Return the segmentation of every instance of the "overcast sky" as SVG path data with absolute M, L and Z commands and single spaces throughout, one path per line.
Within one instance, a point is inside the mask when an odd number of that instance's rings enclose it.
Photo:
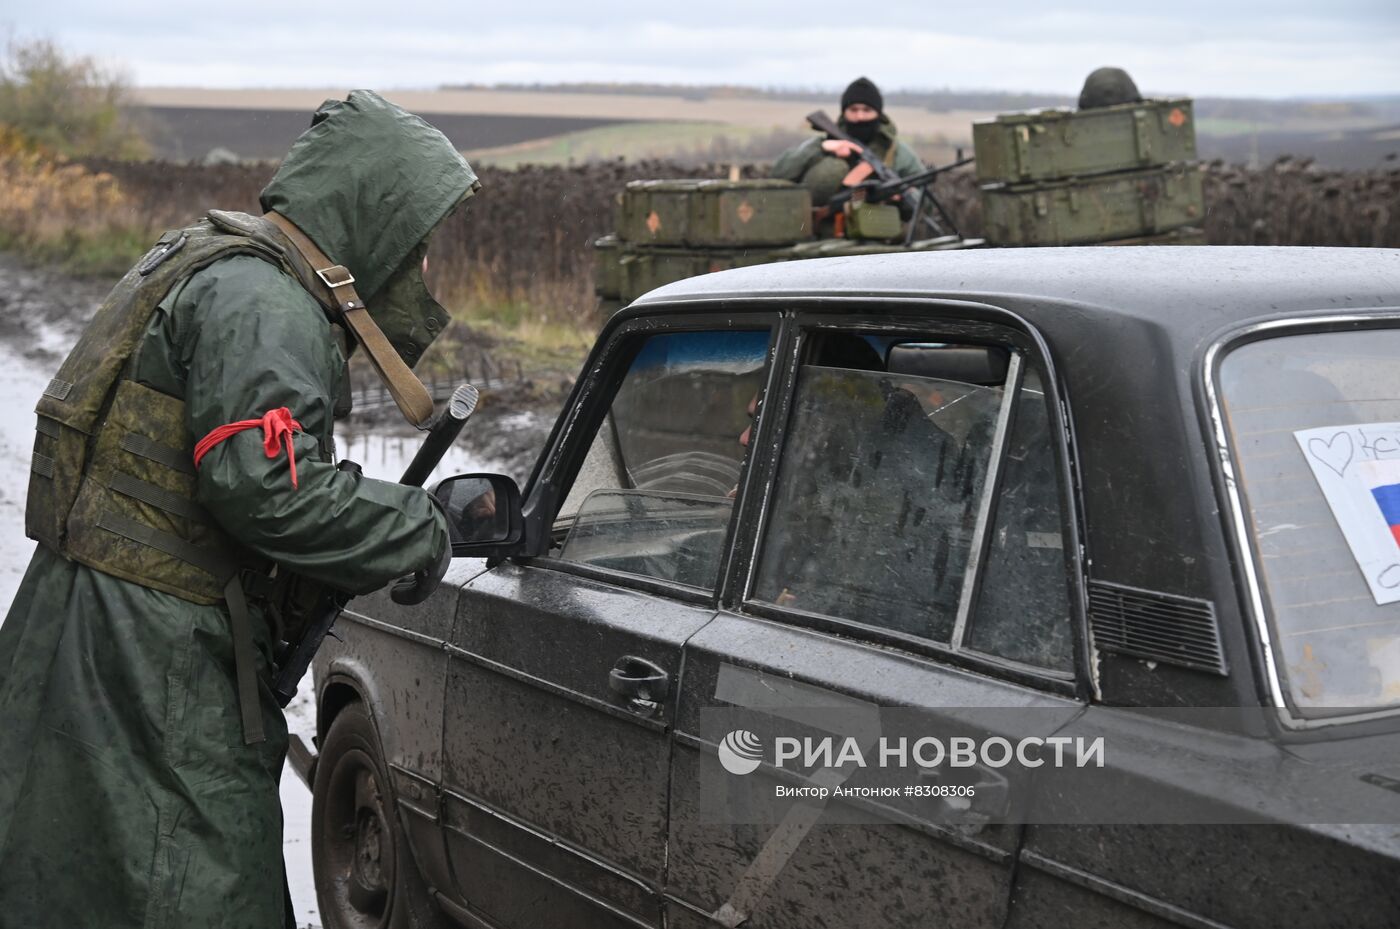
M 740 0 L 699 0 L 687 3 L 556 0 L 496 0 L 488 4 L 431 0 L 193 3 L 154 0 L 0 0 L 0 22 L 20 37 L 48 36 L 67 48 L 122 65 L 137 84 L 230 87 L 309 86 L 432 87 L 445 83 L 616 81 L 746 84 L 773 87 L 838 87 L 863 72 L 885 88 L 999 89 L 1076 93 L 1086 71 L 1104 63 L 1126 67 L 1146 92 L 1279 97 L 1400 93 L 1400 0 L 1169 0 L 1151 3 L 1093 1 L 1059 5 L 1031 0 L 937 2 L 800 0 L 779 6 Z

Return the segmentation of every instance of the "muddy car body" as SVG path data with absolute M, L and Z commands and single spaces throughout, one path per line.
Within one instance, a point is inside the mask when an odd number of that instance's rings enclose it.
M 501 531 L 461 550 L 443 591 L 415 610 L 376 596 L 355 601 L 318 659 L 317 868 L 327 926 L 351 912 L 365 926 L 433 898 L 455 922 L 473 926 L 1235 926 L 1393 926 L 1400 917 L 1400 826 L 1329 826 L 1284 808 L 1345 786 L 1352 822 L 1400 823 L 1400 612 L 1321 482 L 1342 464 L 1341 441 L 1309 430 L 1365 425 L 1351 458 L 1385 460 L 1400 407 L 1400 251 L 1189 248 L 990 250 L 830 259 L 712 274 L 655 290 L 607 324 L 518 502 L 502 482 L 493 496 Z M 772 826 L 716 823 L 694 784 L 718 751 L 703 714 L 781 685 L 881 707 L 989 707 L 1062 712 L 1068 728 L 1092 724 L 1125 737 L 1111 762 L 1142 806 L 1208 803 L 1209 816 L 1095 822 L 1088 817 L 952 825 L 896 802 L 885 823 L 819 824 L 776 854 Z

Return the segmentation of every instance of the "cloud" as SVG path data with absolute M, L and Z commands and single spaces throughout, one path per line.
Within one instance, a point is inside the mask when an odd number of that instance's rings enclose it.
M 857 29 L 840 26 L 849 5 L 814 0 L 797 12 L 724 0 L 673 9 L 652 4 L 535 2 L 527 8 L 472 14 L 445 2 L 287 4 L 256 0 L 174 16 L 170 4 L 142 0 L 106 5 L 62 0 L 34 12 L 18 31 L 51 35 L 70 48 L 125 63 L 137 82 L 151 85 L 423 87 L 464 82 L 630 81 L 840 87 L 855 73 L 868 73 L 886 88 L 976 88 L 1076 92 L 1085 72 L 1104 63 L 1127 67 L 1144 89 L 1204 95 L 1276 96 L 1400 92 L 1400 17 L 1391 1 L 1340 0 L 1325 7 L 1288 0 L 1228 4 L 1178 0 L 1173 15 L 1121 11 L 1122 3 L 1087 2 L 1070 9 L 1014 0 L 993 17 L 971 4 L 931 12 L 927 3 L 880 3 Z

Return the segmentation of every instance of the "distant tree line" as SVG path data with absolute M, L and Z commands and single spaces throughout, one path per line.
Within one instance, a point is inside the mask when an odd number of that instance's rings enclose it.
M 443 90 L 476 90 L 584 94 L 612 94 L 677 97 L 696 100 L 719 99 L 755 99 L 829 103 L 840 95 L 841 87 L 766 88 L 727 84 L 699 85 L 644 83 L 583 82 L 579 83 L 469 83 L 444 85 Z M 1205 96 L 1194 98 L 1197 118 L 1233 119 L 1257 122 L 1263 126 L 1295 119 L 1400 119 L 1400 96 L 1347 100 L 1277 100 Z M 885 92 L 886 104 L 938 112 L 961 110 L 992 112 L 1014 112 L 1042 107 L 1076 106 L 1078 95 L 941 88 L 937 89 L 898 89 Z M 1175 91 L 1157 96 L 1176 96 Z

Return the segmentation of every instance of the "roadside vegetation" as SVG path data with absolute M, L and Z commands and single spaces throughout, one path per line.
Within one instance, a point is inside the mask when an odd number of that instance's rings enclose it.
M 24 41 L 13 39 L 0 52 L 0 122 L 33 146 L 62 157 L 96 156 L 129 159 L 149 157 L 151 149 L 144 137 L 140 110 L 133 105 L 128 84 L 121 74 L 103 67 L 90 57 L 68 55 L 52 42 L 44 39 Z
M 210 207 L 258 212 L 257 194 L 276 168 L 272 163 L 180 164 L 149 160 L 122 82 L 85 59 L 70 58 L 43 42 L 10 47 L 0 67 L 0 247 L 73 273 L 116 278 L 166 229 L 195 221 Z M 600 323 L 592 290 L 593 240 L 611 230 L 616 195 L 629 180 L 664 177 L 727 177 L 736 166 L 743 177 L 763 176 L 766 157 L 757 151 L 779 140 L 754 135 L 743 148 L 698 150 L 708 159 L 600 161 L 583 164 L 484 166 L 480 171 L 484 190 L 436 235 L 429 256 L 429 282 L 457 320 L 423 363 L 428 369 L 485 368 L 487 375 L 512 371 L 573 372 Z M 1203 224 L 1211 244 L 1342 245 L 1400 247 L 1400 167 L 1347 172 L 1322 169 L 1305 159 L 1285 158 L 1255 170 L 1216 162 L 1203 165 L 1208 211 Z M 980 205 L 972 175 L 967 172 L 939 179 L 940 196 L 966 236 L 981 233 Z M 603 133 L 638 131 L 632 126 Z

